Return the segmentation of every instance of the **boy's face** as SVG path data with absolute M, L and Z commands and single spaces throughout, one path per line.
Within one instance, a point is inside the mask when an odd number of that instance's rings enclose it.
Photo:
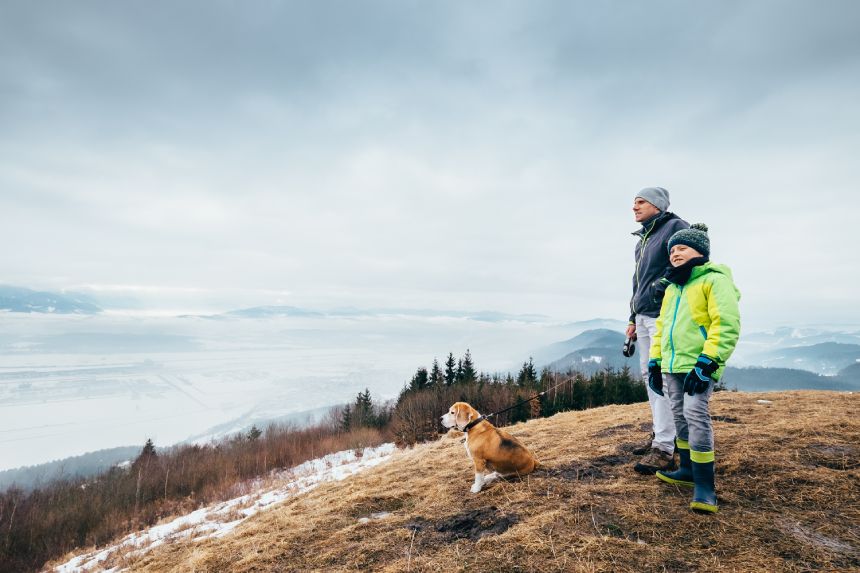
M 702 257 L 702 254 L 695 249 L 689 246 L 681 244 L 676 244 L 671 248 L 669 258 L 673 267 L 677 267 L 682 265 L 693 258 Z
M 635 222 L 640 222 L 645 221 L 656 215 L 660 212 L 658 208 L 644 199 L 636 197 L 632 209 L 634 213 Z

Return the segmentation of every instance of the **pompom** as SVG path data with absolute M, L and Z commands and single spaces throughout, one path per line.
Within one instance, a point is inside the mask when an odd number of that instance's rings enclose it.
M 693 229 L 701 231 L 705 233 L 709 232 L 708 231 L 708 227 L 706 224 L 702 223 L 693 223 L 690 228 Z

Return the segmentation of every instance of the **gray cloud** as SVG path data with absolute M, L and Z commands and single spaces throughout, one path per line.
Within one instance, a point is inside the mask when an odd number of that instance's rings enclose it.
M 779 308 L 802 310 L 804 320 L 842 317 L 851 303 L 850 292 L 836 287 L 822 295 L 820 281 L 837 267 L 846 284 L 857 283 L 859 271 L 843 264 L 851 238 L 850 203 L 857 184 L 859 42 L 855 32 L 860 11 L 853 2 L 600 3 L 232 2 L 5 2 L 0 11 L 0 237 L 6 245 L 0 280 L 41 288 L 94 284 L 162 287 L 162 305 L 190 287 L 198 303 L 224 306 L 272 302 L 272 292 L 288 291 L 291 303 L 474 307 L 575 317 L 624 316 L 632 243 L 629 204 L 637 188 L 656 183 L 670 188 L 679 214 L 711 225 L 716 256 L 735 268 L 750 316 L 762 322 L 786 320 Z

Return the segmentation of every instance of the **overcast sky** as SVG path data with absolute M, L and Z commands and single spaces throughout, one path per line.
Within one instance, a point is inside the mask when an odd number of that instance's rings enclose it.
M 633 262 L 632 197 L 645 185 L 669 188 L 673 212 L 711 227 L 712 259 L 730 265 L 741 291 L 743 315 L 754 325 L 860 321 L 860 274 L 855 227 L 860 177 L 860 3 L 849 1 L 640 2 L 286 1 L 1 1 L 0 12 L 0 282 L 32 288 L 86 290 L 114 300 L 135 299 L 152 308 L 200 310 L 272 304 L 316 307 L 409 307 L 541 313 L 564 319 L 626 318 Z

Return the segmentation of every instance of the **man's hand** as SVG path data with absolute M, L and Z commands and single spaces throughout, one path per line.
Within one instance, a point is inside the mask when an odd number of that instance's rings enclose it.
M 648 385 L 658 395 L 663 396 L 663 383 L 661 367 L 661 359 L 650 359 L 648 365 Z
M 627 326 L 626 333 L 626 338 L 636 339 L 635 338 L 635 331 L 636 329 L 634 324 L 630 324 Z
M 693 370 L 686 375 L 684 382 L 684 391 L 691 396 L 706 391 L 709 386 L 713 381 L 712 376 L 719 367 L 718 363 L 706 355 L 700 354 Z

